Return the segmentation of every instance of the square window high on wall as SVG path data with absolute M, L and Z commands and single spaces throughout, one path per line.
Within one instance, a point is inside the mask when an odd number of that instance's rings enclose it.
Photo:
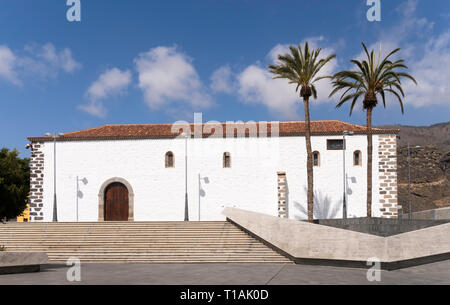
M 327 142 L 327 150 L 343 150 L 344 148 L 344 140 L 342 139 L 328 139 Z

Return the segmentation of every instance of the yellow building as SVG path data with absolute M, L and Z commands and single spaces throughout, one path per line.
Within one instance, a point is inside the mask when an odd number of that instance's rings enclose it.
M 21 216 L 17 217 L 17 222 L 29 222 L 30 218 L 30 206 L 27 204 L 26 208 L 22 214 Z

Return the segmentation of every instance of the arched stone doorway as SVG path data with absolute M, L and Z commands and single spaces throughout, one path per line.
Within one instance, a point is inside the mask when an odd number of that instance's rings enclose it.
M 111 184 L 106 188 L 104 198 L 104 221 L 128 221 L 129 207 L 128 191 L 126 187 L 121 183 L 116 182 Z
M 98 195 L 99 199 L 99 221 L 134 221 L 134 193 L 132 187 L 125 179 L 116 177 L 108 180 L 101 186 L 100 191 Z

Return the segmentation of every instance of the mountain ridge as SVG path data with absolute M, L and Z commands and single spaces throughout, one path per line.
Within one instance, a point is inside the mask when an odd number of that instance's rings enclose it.
M 433 145 L 441 147 L 445 150 L 450 148 L 450 121 L 448 122 L 437 123 L 429 126 L 396 125 L 382 125 L 376 127 L 383 128 L 396 129 L 400 129 L 399 138 L 398 142 L 400 148 L 408 145 L 408 143 L 412 146 L 422 146 Z
M 408 210 L 409 195 L 408 188 L 408 180 L 409 166 L 411 169 L 411 199 L 413 212 L 439 208 L 450 206 L 450 121 L 426 126 L 396 125 L 390 125 L 376 126 L 380 128 L 398 129 L 400 130 L 398 142 L 398 196 L 399 204 L 403 206 L 403 210 L 406 214 Z M 410 146 L 410 162 L 408 162 L 408 143 Z

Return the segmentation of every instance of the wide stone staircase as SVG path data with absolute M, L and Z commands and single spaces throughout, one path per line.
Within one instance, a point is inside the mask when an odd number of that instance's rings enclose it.
M 0 246 L 5 246 L 8 252 L 47 252 L 50 261 L 57 262 L 64 262 L 71 257 L 79 258 L 83 262 L 118 262 L 141 263 L 290 263 L 291 261 L 247 234 L 229 222 L 106 222 L 102 223 L 16 223 L 4 225 L 0 224 Z

